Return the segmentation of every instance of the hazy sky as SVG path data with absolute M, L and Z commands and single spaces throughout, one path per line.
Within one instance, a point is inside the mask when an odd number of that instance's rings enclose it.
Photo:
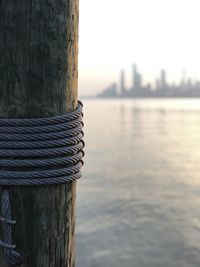
M 187 70 L 187 75 L 193 78 L 200 78 L 200 0 L 80 0 L 80 27 L 79 60 L 79 89 L 80 95 L 95 94 L 114 81 L 118 82 L 120 69 L 125 69 L 127 74 L 127 85 L 130 85 L 132 64 L 137 63 L 139 69 L 144 74 L 145 82 L 154 80 L 155 77 L 159 75 L 159 70 L 164 67 L 167 71 L 168 81 L 179 81 L 184 70 Z

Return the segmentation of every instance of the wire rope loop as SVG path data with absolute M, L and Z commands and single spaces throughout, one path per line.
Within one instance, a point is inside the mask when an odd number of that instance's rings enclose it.
M 81 176 L 81 168 L 83 164 L 83 159 L 84 153 L 83 149 L 85 145 L 83 139 L 84 135 L 83 130 L 83 122 L 82 103 L 78 100 L 78 105 L 76 109 L 63 115 L 51 117 L 34 118 L 26 119 L 10 119 L 0 118 L 0 185 L 4 188 L 2 194 L 2 203 L 0 221 L 2 225 L 3 240 L 0 240 L 0 245 L 4 250 L 5 259 L 10 266 L 17 266 L 23 263 L 24 259 L 16 250 L 16 245 L 12 245 L 12 227 L 17 222 L 11 218 L 11 212 L 9 190 L 9 186 L 36 186 L 61 184 L 78 180 Z

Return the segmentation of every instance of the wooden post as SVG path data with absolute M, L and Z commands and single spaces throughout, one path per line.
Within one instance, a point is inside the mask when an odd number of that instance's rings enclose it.
M 17 118 L 22 117 L 51 116 L 64 113 L 75 108 L 77 104 L 78 56 L 78 14 L 79 0 L 0 0 L 0 117 Z M 13 239 L 17 246 L 17 250 L 25 256 L 25 262 L 21 267 L 75 267 L 75 205 L 76 183 L 54 186 L 11 188 L 11 197 L 12 217 L 18 221 L 13 231 Z M 1 248 L 0 257 L 0 267 L 7 267 Z

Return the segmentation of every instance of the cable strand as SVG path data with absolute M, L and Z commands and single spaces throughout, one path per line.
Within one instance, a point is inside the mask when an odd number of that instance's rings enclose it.
M 60 116 L 25 119 L 0 119 L 0 185 L 3 186 L 2 199 L 2 204 L 0 220 L 2 226 L 3 240 L 0 240 L 0 245 L 4 250 L 5 259 L 10 266 L 19 266 L 24 262 L 24 258 L 16 249 L 16 245 L 12 245 L 12 228 L 17 221 L 12 220 L 10 203 L 9 186 L 36 186 L 61 184 L 69 182 L 73 182 L 81 178 L 81 174 L 80 170 L 83 165 L 83 159 L 84 154 L 83 149 L 85 145 L 83 139 L 84 135 L 83 130 L 83 121 L 82 104 L 79 100 L 77 109 Z

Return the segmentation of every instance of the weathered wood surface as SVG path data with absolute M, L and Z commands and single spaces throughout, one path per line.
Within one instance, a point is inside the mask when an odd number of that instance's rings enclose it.
M 22 117 L 49 116 L 63 113 L 75 107 L 77 102 L 78 64 L 78 14 L 79 0 L 0 0 L 0 117 Z M 75 205 L 76 183 L 63 185 L 32 188 L 13 188 L 11 193 L 12 197 L 12 217 L 18 221 L 14 230 L 13 237 L 18 249 L 25 257 L 25 262 L 21 267 L 75 267 Z M 1 249 L 0 254 L 0 267 L 7 267 L 3 255 Z

